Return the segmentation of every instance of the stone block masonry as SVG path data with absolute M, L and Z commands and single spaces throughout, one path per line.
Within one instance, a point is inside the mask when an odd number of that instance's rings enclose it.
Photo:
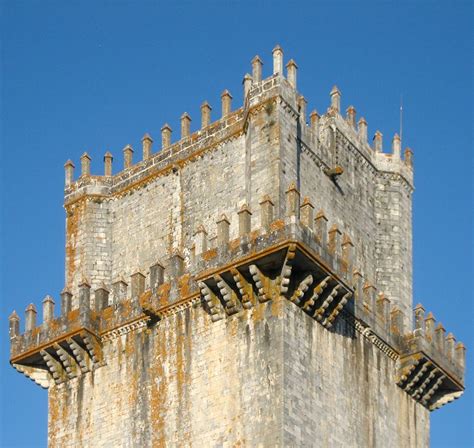
M 209 103 L 202 103 L 200 121 L 183 112 L 179 140 L 173 141 L 172 129 L 166 123 L 161 130 L 161 150 L 153 151 L 153 138 L 145 133 L 140 152 L 126 144 L 120 170 L 114 173 L 113 154 L 105 153 L 103 175 L 94 174 L 96 166 L 86 152 L 80 159 L 81 174 L 75 178 L 73 161 L 65 164 L 66 255 L 65 280 L 59 315 L 55 317 L 53 297 L 43 300 L 43 320 L 38 324 L 36 306 L 27 306 L 24 331 L 15 311 L 10 317 L 11 365 L 49 392 L 49 445 L 54 447 L 165 446 L 392 446 L 423 447 L 429 444 L 429 412 L 459 397 L 464 389 L 465 348 L 419 305 L 412 311 L 411 195 L 413 190 L 413 152 L 407 148 L 402 156 L 400 137 L 394 136 L 390 153 L 383 151 L 383 135 L 377 130 L 372 146 L 367 142 L 367 122 L 350 105 L 345 116 L 341 115 L 341 91 L 335 86 L 330 93 L 330 106 L 323 115 L 313 110 L 307 123 L 307 101 L 297 89 L 297 64 L 291 59 L 285 66 L 283 50 L 278 46 L 273 50 L 273 73 L 264 78 L 262 58 L 252 59 L 252 74 L 243 76 L 244 105 L 234 110 L 230 91 L 221 92 L 220 116 L 213 122 Z

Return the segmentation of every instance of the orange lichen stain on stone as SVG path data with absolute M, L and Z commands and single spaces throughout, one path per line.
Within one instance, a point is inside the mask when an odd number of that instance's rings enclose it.
M 125 318 L 129 317 L 132 313 L 132 304 L 130 300 L 126 300 L 122 302 L 122 306 L 120 314 L 120 318 Z
M 202 258 L 207 261 L 208 261 L 216 257 L 217 255 L 217 249 L 215 248 L 207 251 L 202 254 Z
M 146 290 L 139 298 L 139 303 L 143 311 L 148 312 L 156 312 L 156 307 L 153 306 L 153 295 L 151 290 Z
M 283 305 L 285 298 L 281 296 L 280 296 L 275 299 L 271 301 L 271 313 L 273 317 L 275 317 L 279 318 L 283 317 Z
M 233 251 L 239 247 L 241 242 L 241 241 L 240 237 L 230 241 L 229 244 L 230 250 Z
M 264 319 L 266 304 L 268 302 L 263 303 L 257 302 L 257 303 L 253 309 L 253 312 L 251 316 L 253 321 L 255 322 L 259 322 L 263 320 Z
M 65 250 L 66 254 L 66 285 L 72 285 L 76 266 L 76 251 L 77 239 L 79 232 L 79 224 L 84 213 L 86 204 L 86 201 L 79 201 L 72 207 L 66 207 L 66 246 Z
M 49 407 L 48 428 L 48 446 L 64 446 L 66 439 L 70 438 L 67 436 L 59 436 L 60 431 L 58 430 L 61 428 L 67 427 L 68 419 L 67 395 L 70 391 L 66 388 L 62 389 L 54 386 L 49 389 L 48 409 Z
M 62 425 L 59 419 L 60 413 L 59 407 L 61 402 L 58 398 L 56 393 L 51 389 L 49 392 L 49 398 L 48 402 L 49 408 L 49 436 L 52 437 L 56 434 L 57 430 L 56 429 L 58 425 Z
M 191 275 L 189 274 L 185 274 L 178 279 L 178 286 L 180 298 L 187 297 L 190 293 L 190 281 Z
M 119 337 L 115 339 L 114 342 L 116 345 L 116 350 L 118 362 L 119 365 L 122 365 L 122 358 L 123 350 L 122 343 L 122 339 L 123 338 Z
M 260 233 L 258 229 L 256 230 L 255 230 L 251 232 L 250 233 L 250 240 L 253 244 L 255 242 L 258 237 Z
M 270 231 L 277 231 L 285 228 L 285 221 L 281 219 L 273 221 L 270 225 Z
M 60 323 L 58 319 L 54 319 L 54 320 L 49 321 L 48 326 L 49 330 L 55 332 L 53 331 L 58 331 L 56 330 L 60 329 Z
M 169 283 L 163 283 L 158 289 L 157 293 L 159 300 L 159 306 L 161 307 L 165 306 L 169 304 L 169 298 L 171 287 L 171 283 L 167 282 Z
M 102 313 L 103 318 L 107 321 L 113 318 L 113 309 L 110 305 L 109 307 L 105 308 Z
M 68 322 L 70 322 L 70 323 L 78 320 L 79 316 L 79 309 L 76 308 L 68 313 L 67 318 Z
M 227 323 L 227 327 L 229 331 L 232 338 L 234 338 L 237 336 L 239 328 L 239 319 L 228 319 Z
M 152 293 L 151 288 L 140 295 L 139 300 L 139 304 L 146 303 L 144 304 L 149 303 L 150 300 L 152 296 Z
M 132 362 L 132 359 L 135 358 L 136 353 L 135 348 L 134 340 L 136 336 L 137 335 L 133 332 L 125 334 L 125 350 L 124 350 L 126 357 L 129 362 Z

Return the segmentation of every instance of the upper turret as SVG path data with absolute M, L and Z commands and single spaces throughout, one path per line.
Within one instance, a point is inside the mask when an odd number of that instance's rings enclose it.
M 400 173 L 411 186 L 413 182 L 412 161 L 412 149 L 406 148 L 403 158 L 400 137 L 395 133 L 390 152 L 383 152 L 382 135 L 380 131 L 375 132 L 372 146 L 367 142 L 368 126 L 366 119 L 362 117 L 357 121 L 355 106 L 347 107 L 345 118 L 341 114 L 342 95 L 340 89 L 334 85 L 330 92 L 330 106 L 325 114 L 311 119 L 311 130 L 317 140 L 323 140 L 326 144 L 325 131 L 333 124 L 353 143 L 356 148 L 369 158 L 371 163 L 379 170 Z M 191 116 L 185 111 L 181 117 L 181 135 L 179 140 L 172 143 L 172 129 L 167 123 L 161 128 L 162 144 L 156 153 L 152 152 L 153 140 L 147 132 L 142 139 L 142 161 L 133 162 L 133 149 L 131 145 L 125 145 L 123 152 L 123 170 L 133 169 L 129 176 L 137 177 L 141 171 L 145 177 L 156 162 L 166 159 L 168 155 L 182 150 L 186 139 L 192 135 L 195 147 L 200 139 L 205 140 L 209 135 L 202 131 L 211 125 L 211 107 L 206 100 L 201 107 L 201 128 L 192 133 L 191 129 Z M 284 94 L 284 87 L 297 91 L 297 74 L 298 66 L 292 58 L 286 65 L 286 78 L 284 67 L 283 50 L 278 44 L 273 50 L 273 74 L 269 77 L 262 80 L 263 60 L 257 55 L 252 60 L 252 75 L 246 74 L 245 79 L 249 82 L 248 87 L 244 81 L 244 100 L 249 92 L 253 94 L 255 104 L 261 96 L 262 90 L 255 88 L 263 81 L 266 85 L 266 91 L 271 86 L 279 86 L 281 90 L 280 94 Z M 102 182 L 109 187 L 113 187 L 117 180 L 124 181 L 124 171 L 116 172 L 116 179 L 109 182 L 105 178 L 111 175 L 112 154 L 108 151 L 104 157 L 105 168 L 103 176 L 91 174 L 91 157 L 85 152 L 81 157 L 81 171 L 79 179 L 74 180 L 74 164 L 70 159 L 65 163 L 66 179 L 66 198 L 75 193 L 87 193 L 86 184 L 96 184 Z M 224 90 L 221 95 L 221 116 L 212 124 L 216 125 L 231 113 L 232 96 L 228 90 Z M 296 92 L 298 110 L 301 110 L 301 102 L 307 103 L 304 97 Z M 235 116 L 243 115 L 246 104 L 234 111 Z M 155 163 L 146 163 L 151 157 Z M 217 131 L 219 127 L 215 126 L 213 130 Z

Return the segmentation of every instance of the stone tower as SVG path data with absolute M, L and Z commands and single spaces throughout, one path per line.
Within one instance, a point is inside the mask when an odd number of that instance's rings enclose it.
M 49 392 L 49 443 L 51 447 L 282 446 L 426 447 L 429 442 L 429 412 L 462 395 L 466 349 L 419 304 L 412 312 L 412 254 L 411 197 L 413 189 L 412 152 L 407 148 L 402 156 L 400 138 L 395 134 L 390 152 L 384 152 L 379 130 L 369 145 L 366 121 L 350 106 L 343 117 L 340 90 L 332 88 L 328 112 L 307 114 L 306 101 L 297 88 L 297 65 L 292 59 L 284 66 L 283 50 L 277 46 L 273 51 L 273 74 L 264 79 L 261 58 L 252 59 L 252 73 L 243 77 L 244 103 L 239 109 L 232 108 L 232 95 L 224 90 L 218 119 L 212 120 L 210 104 L 202 103 L 200 129 L 191 133 L 191 116 L 183 113 L 179 138 L 174 141 L 169 124 L 161 128 L 161 149 L 153 152 L 151 136 L 144 134 L 141 161 L 134 162 L 134 149 L 128 144 L 123 151 L 123 166 L 113 174 L 111 153 L 104 155 L 104 175 L 92 174 L 89 154 L 82 155 L 80 176 L 75 180 L 73 162 L 65 164 L 66 255 L 65 280 L 57 316 L 51 296 L 44 298 L 42 324 L 37 323 L 35 304 L 27 306 L 24 330 L 15 311 L 10 317 L 11 365 Z

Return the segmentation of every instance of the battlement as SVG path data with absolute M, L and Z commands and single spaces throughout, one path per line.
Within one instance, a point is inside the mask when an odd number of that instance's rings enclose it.
M 307 101 L 297 90 L 296 74 L 298 68 L 293 60 L 288 61 L 285 79 L 283 69 L 275 60 L 283 60 L 283 52 L 279 50 L 273 54 L 274 72 L 267 78 L 262 79 L 262 60 L 257 55 L 252 61 L 252 75 L 246 74 L 243 81 L 244 95 L 244 104 L 232 112 L 232 96 L 227 89 L 221 95 L 221 115 L 216 121 L 211 120 L 211 106 L 205 101 L 201 106 L 201 126 L 197 131 L 191 132 L 191 117 L 186 111 L 181 117 L 181 132 L 178 140 L 172 143 L 172 128 L 166 123 L 161 129 L 161 148 L 153 154 L 153 140 L 147 132 L 142 139 L 142 156 L 140 161 L 133 161 L 134 150 L 129 143 L 123 149 L 123 162 L 120 172 L 112 173 L 113 155 L 108 151 L 104 156 L 103 175 L 91 175 L 91 157 L 85 152 L 80 159 L 81 170 L 78 179 L 74 178 L 75 165 L 69 159 L 65 165 L 65 203 L 67 204 L 82 196 L 106 196 L 120 194 L 149 181 L 153 178 L 164 174 L 217 147 L 230 139 L 236 138 L 243 133 L 248 125 L 249 115 L 271 104 L 272 100 L 277 99 L 297 117 L 301 126 L 299 138 L 304 145 L 316 152 L 316 147 L 323 154 L 328 172 L 338 164 L 338 157 L 334 147 L 336 139 L 346 140 L 346 145 L 350 144 L 379 172 L 396 173 L 402 176 L 411 188 L 413 183 L 413 161 L 411 149 L 407 147 L 402 158 L 400 137 L 395 133 L 390 153 L 383 152 L 382 132 L 376 130 L 371 147 L 367 139 L 368 127 L 367 121 L 362 116 L 357 122 L 355 106 L 349 106 L 344 117 L 341 111 L 341 92 L 335 85 L 330 93 L 331 103 L 326 113 L 320 116 L 314 109 L 308 120 L 306 112 Z
M 451 332 L 447 337 L 441 323 L 437 327 L 431 313 L 425 317 L 423 306 L 415 307 L 415 328 L 408 328 L 402 312 L 362 274 L 358 266 L 358 253 L 347 232 L 328 222 L 323 209 L 314 214 L 314 206 L 308 197 L 300 202 L 300 192 L 292 183 L 286 191 L 285 214 L 279 215 L 269 194 L 265 195 L 260 200 L 260 224 L 254 229 L 251 225 L 252 210 L 245 204 L 231 216 L 222 215 L 216 218 L 216 234 L 210 237 L 202 224 L 196 228 L 189 259 L 177 252 L 154 263 L 147 272 L 135 271 L 128 279 L 122 276 L 110 285 L 103 285 L 92 291 L 88 280 L 81 281 L 77 301 L 66 287 L 61 293 L 61 315 L 54 318 L 54 300 L 48 295 L 43 302 L 43 324 L 36 325 L 36 308 L 32 303 L 26 310 L 24 333 L 20 333 L 20 320 L 15 311 L 10 317 L 11 364 L 43 387 L 49 387 L 51 381 L 59 384 L 102 366 L 107 362 L 102 355 L 102 344 L 129 330 L 151 325 L 191 306 L 202 306 L 212 323 L 280 300 L 289 300 L 329 331 L 337 331 L 338 316 L 351 323 L 354 329 L 392 359 L 401 363 L 396 383 L 415 399 L 431 410 L 461 396 L 464 387 L 465 347 L 460 341 L 457 345 Z M 229 230 L 232 221 L 238 226 L 238 235 L 231 240 Z

